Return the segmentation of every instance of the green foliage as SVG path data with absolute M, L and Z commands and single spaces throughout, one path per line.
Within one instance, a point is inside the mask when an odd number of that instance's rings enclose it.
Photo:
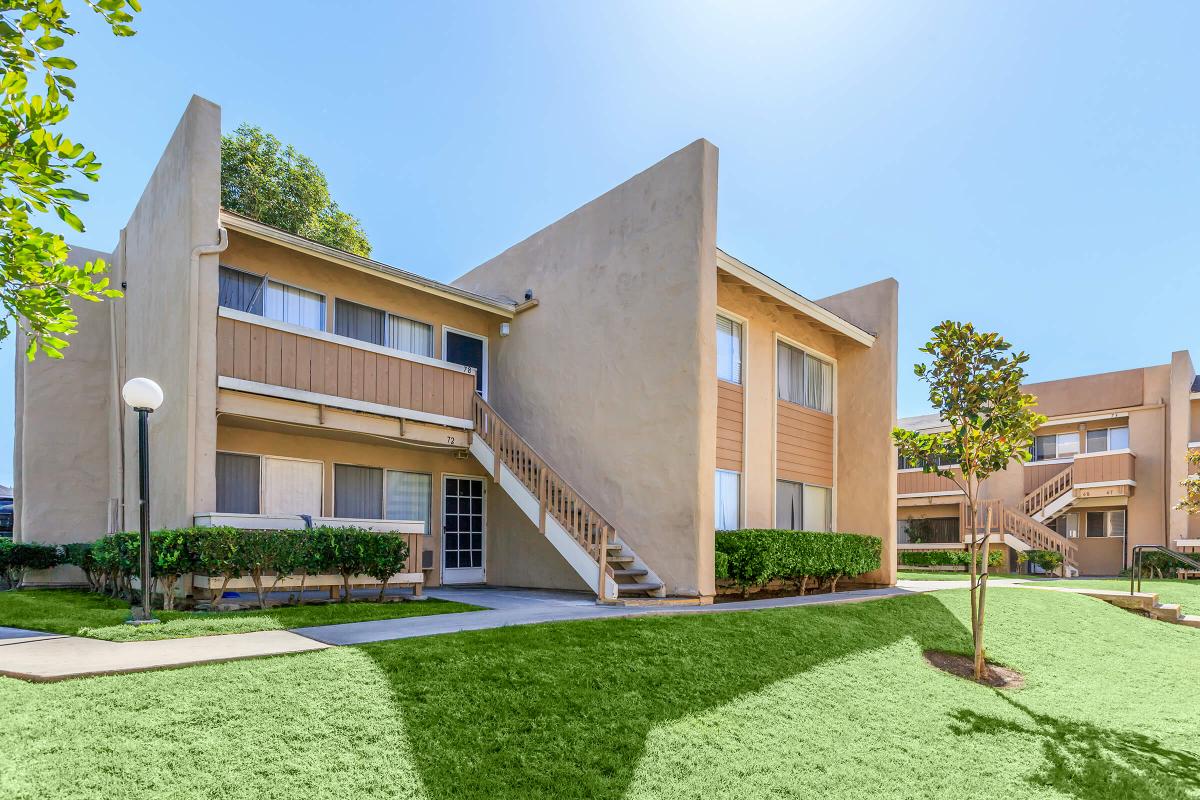
M 898 556 L 899 564 L 907 566 L 933 567 L 938 566 L 958 566 L 967 567 L 970 563 L 970 553 L 966 549 L 958 550 L 950 550 L 940 549 L 927 551 L 907 550 L 901 551 Z M 998 568 L 1003 565 L 1004 553 L 997 549 L 990 549 L 988 557 L 989 568 Z
M 1057 571 L 1062 566 L 1063 558 L 1061 553 L 1050 550 L 1033 549 L 1018 553 L 1018 564 L 1031 564 L 1040 568 L 1045 572 L 1050 573 Z
M 7 587 L 11 589 L 19 589 L 28 571 L 33 570 L 49 569 L 62 563 L 62 554 L 57 546 L 36 543 L 14 542 L 9 538 L 0 539 L 0 574 L 5 580 Z
M 715 576 L 718 579 L 729 579 L 729 558 L 725 553 L 718 550 L 715 554 L 714 562 Z
M 340 209 L 332 199 L 324 173 L 310 158 L 300 153 L 291 145 L 284 145 L 275 137 L 256 126 L 241 124 L 232 135 L 222 137 L 221 154 L 221 203 L 224 208 L 325 245 L 365 257 L 370 255 L 371 247 L 358 219 Z
M 1189 514 L 1195 514 L 1200 513 L 1200 450 L 1189 450 L 1187 459 L 1190 466 L 1189 473 L 1180 483 L 1184 491 L 1184 495 L 1174 507 L 1177 510 L 1182 510 Z
M 7 338 L 15 328 L 27 335 L 26 356 L 33 360 L 39 348 L 50 357 L 60 358 L 68 336 L 77 330 L 78 318 L 71 306 L 72 299 L 96 302 L 107 297 L 119 297 L 121 292 L 110 288 L 103 260 L 78 265 L 67 265 L 68 246 L 64 238 L 35 224 L 33 215 L 51 212 L 77 232 L 85 229 L 71 204 L 88 200 L 88 195 L 67 185 L 74 180 L 97 181 L 101 165 L 92 151 L 55 130 L 68 116 L 76 85 L 69 73 L 77 67 L 75 61 L 61 54 L 69 38 L 76 35 L 63 0 L 9 0 L 0 7 L 0 59 L 4 72 L 0 88 L 0 243 L 0 339 Z M 139 0 L 85 0 L 84 5 L 100 16 L 118 38 L 132 36 L 132 12 L 140 11 Z
M 764 529 L 747 529 L 716 532 L 716 551 L 725 556 L 727 576 L 743 588 L 763 585 L 774 579 L 795 580 L 803 591 L 809 578 L 828 585 L 834 590 L 839 578 L 856 576 L 880 568 L 882 543 L 877 537 L 846 533 L 834 533 Z

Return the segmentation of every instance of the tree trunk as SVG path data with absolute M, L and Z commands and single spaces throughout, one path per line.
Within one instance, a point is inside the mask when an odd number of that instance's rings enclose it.
M 343 573 L 344 593 L 342 600 L 343 603 L 349 603 L 351 599 L 351 575 L 347 573 Z
M 381 581 L 380 585 L 380 589 L 378 598 L 378 602 L 382 603 L 384 601 L 385 593 L 387 586 L 388 585 L 386 581 Z
M 251 571 L 251 575 L 259 605 L 260 610 L 266 610 L 265 600 L 265 596 L 262 585 L 262 575 L 261 570 L 256 568 Z
M 307 576 L 307 571 L 301 573 L 301 580 L 297 597 L 297 605 L 303 606 L 304 602 L 303 594 L 305 589 L 305 584 Z
M 163 593 L 163 611 L 174 611 L 174 587 L 179 576 L 168 576 L 160 579 Z

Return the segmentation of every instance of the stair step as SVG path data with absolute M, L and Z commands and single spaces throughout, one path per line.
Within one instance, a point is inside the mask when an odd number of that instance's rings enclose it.
M 609 554 L 607 560 L 610 565 L 616 563 L 632 563 L 634 560 L 634 555 L 618 554 L 617 555 Z
M 1151 608 L 1151 612 L 1158 620 L 1174 621 L 1179 619 L 1182 615 L 1181 605 L 1177 604 L 1156 604 Z
M 1200 616 L 1187 614 L 1181 616 L 1174 620 L 1178 624 L 1179 624 L 1195 628 L 1200 628 Z
M 620 551 L 624 549 L 623 543 L 617 542 L 609 542 L 606 546 L 608 550 L 613 550 Z
M 662 589 L 663 584 L 656 582 L 638 582 L 634 583 L 621 583 L 617 584 L 618 595 L 621 595 L 633 592 L 653 592 Z
M 643 568 L 619 568 L 613 570 L 613 575 L 616 577 L 641 577 L 648 574 L 648 570 Z

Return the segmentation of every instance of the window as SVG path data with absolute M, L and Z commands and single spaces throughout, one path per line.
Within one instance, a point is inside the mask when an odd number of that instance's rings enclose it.
M 335 305 L 335 334 L 418 355 L 434 357 L 434 326 L 337 298 Z
M 1086 452 L 1090 453 L 1107 451 L 1112 450 L 1127 449 L 1129 445 L 1129 428 L 1122 426 L 1096 430 L 1089 430 L 1086 434 Z
M 1086 538 L 1125 537 L 1125 509 L 1118 509 L 1106 511 L 1086 511 Z
M 1032 460 L 1036 461 L 1063 458 L 1071 458 L 1079 452 L 1079 435 L 1075 432 L 1035 436 Z
M 334 469 L 334 516 L 339 518 L 356 519 L 381 519 L 383 515 L 383 469 L 375 468 L 335 464 Z
M 741 324 L 725 317 L 717 316 L 717 379 L 740 385 L 742 381 L 741 344 L 742 328 Z
M 386 476 L 385 518 L 389 519 L 404 520 L 419 520 L 425 522 L 425 534 L 431 533 L 431 498 L 432 475 L 388 470 Z
M 923 467 L 922 464 L 908 459 L 903 456 L 898 456 L 898 468 L 902 470 L 905 469 L 918 469 Z M 935 459 L 936 466 L 945 467 L 954 466 L 958 464 L 958 459 L 950 456 L 940 456 Z
M 260 514 L 260 456 L 217 452 L 216 457 L 216 512 L 221 513 L 244 514 Z
M 955 543 L 960 542 L 960 536 L 959 527 L 960 521 L 958 517 L 946 517 L 944 518 L 922 518 L 902 519 L 898 520 L 897 528 L 898 534 L 898 543 L 904 544 L 909 543 L 915 544 L 936 543 Z
M 287 323 L 322 331 L 326 329 L 325 318 L 325 299 L 323 295 L 228 266 L 220 266 L 219 271 L 219 305 L 228 308 Z
M 833 391 L 833 365 L 780 341 L 778 345 L 778 370 L 777 375 L 778 397 L 783 400 L 805 406 L 826 413 L 833 413 L 832 403 Z
M 1074 539 L 1079 537 L 1079 514 L 1075 512 L 1071 512 L 1060 516 L 1050 523 L 1050 527 L 1054 528 L 1059 534 L 1067 538 Z
M 832 527 L 832 490 L 824 487 L 777 479 L 776 528 L 788 530 L 831 531 Z
M 715 479 L 715 526 L 717 530 L 733 530 L 738 528 L 740 523 L 739 507 L 740 503 L 740 474 L 736 472 L 717 469 Z
M 226 266 L 219 266 L 219 306 L 262 316 L 264 302 L 263 277 Z
M 267 280 L 263 315 L 267 318 L 316 330 L 324 331 L 326 327 L 325 302 L 324 296 L 318 293 L 302 289 L 273 280 Z

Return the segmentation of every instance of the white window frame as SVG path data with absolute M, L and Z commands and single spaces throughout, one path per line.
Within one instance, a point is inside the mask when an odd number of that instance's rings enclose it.
M 1068 432 L 1035 434 L 1031 456 L 1033 456 L 1028 463 L 1052 463 L 1069 461 L 1082 452 L 1079 447 L 1081 437 L 1078 431 Z M 1037 459 L 1037 438 L 1054 437 L 1055 441 L 1054 456 L 1049 458 Z M 1063 437 L 1074 437 L 1076 444 L 1076 449 L 1074 453 L 1061 454 L 1059 447 L 1059 440 Z M 1086 441 L 1083 446 L 1086 447 Z
M 717 530 L 735 530 L 743 527 L 744 490 L 744 482 L 742 473 L 740 471 L 717 468 L 714 474 L 714 490 L 716 491 L 715 481 L 716 477 L 723 474 L 735 476 L 737 480 L 737 503 L 738 503 L 734 528 L 722 528 L 718 527 L 714 519 L 714 528 Z M 716 501 L 719 497 L 719 493 L 714 499 L 714 515 L 716 510 Z
M 488 337 L 483 335 L 449 326 L 443 324 L 441 339 L 441 358 L 445 361 L 447 339 L 449 333 L 453 333 L 471 338 L 479 339 L 483 344 L 482 351 L 481 382 L 482 386 L 481 396 L 484 400 L 488 400 L 489 386 L 488 364 L 489 360 Z
M 1113 452 L 1121 452 L 1129 450 L 1129 429 L 1128 425 L 1119 425 L 1102 428 L 1086 430 L 1084 436 L 1084 454 L 1105 454 Z M 1090 434 L 1101 432 L 1105 433 L 1105 448 L 1102 450 L 1092 450 L 1088 449 L 1088 442 Z M 1118 429 L 1126 431 L 1126 443 L 1123 447 L 1115 448 L 1112 445 L 1112 431 Z
M 780 342 L 809 356 L 827 363 L 831 366 L 831 378 L 833 383 L 830 394 L 830 411 L 826 412 L 820 409 L 813 408 L 803 403 L 787 400 L 783 401 L 814 411 L 832 416 L 836 419 L 838 404 L 838 367 L 836 359 L 818 350 L 800 343 L 776 332 L 774 349 L 772 353 L 774 365 L 773 369 L 775 388 L 774 396 L 776 400 L 782 400 L 779 396 L 779 361 L 778 350 Z M 804 393 L 807 394 L 807 387 L 804 387 Z
M 268 274 L 263 274 L 263 298 L 264 318 L 307 329 L 326 332 L 328 327 L 328 312 L 329 306 L 328 297 L 325 293 L 286 281 L 277 279 Z M 270 288 L 270 283 L 275 283 L 285 287 L 317 295 L 321 298 L 321 327 L 317 330 L 297 323 L 268 316 L 266 312 L 267 306 L 267 292 Z
M 429 476 L 430 482 L 430 491 L 428 513 L 429 517 L 428 524 L 428 531 L 424 534 L 431 537 L 434 532 L 434 521 L 433 517 L 435 484 L 437 477 L 433 472 L 429 471 L 412 469 L 390 468 L 385 467 L 382 497 L 384 520 L 390 519 L 386 517 L 387 509 L 387 497 L 388 473 L 398 473 Z
M 838 531 L 838 490 L 837 486 L 838 464 L 838 449 L 840 429 L 838 410 L 839 393 L 838 361 L 829 355 L 795 341 L 776 331 L 774 335 L 771 372 L 774 385 L 772 408 L 773 421 L 772 430 L 773 439 L 771 445 L 771 472 L 775 480 L 787 480 L 779 476 L 777 447 L 778 435 L 778 359 L 777 349 L 780 342 L 804 351 L 831 364 L 833 368 L 832 413 L 833 422 L 832 463 L 833 485 L 828 487 L 831 491 L 831 530 Z M 777 491 L 772 487 L 770 506 L 772 523 L 777 522 Z M 796 481 L 790 481 L 794 483 L 803 483 Z
M 739 373 L 737 381 L 729 381 L 718 374 L 718 380 L 744 387 L 746 382 L 747 368 L 746 358 L 748 350 L 747 346 L 748 320 L 719 307 L 718 308 L 716 317 L 723 318 L 739 327 Z
M 376 311 L 384 315 L 384 344 L 379 345 L 350 337 L 341 337 L 363 344 L 372 345 L 419 358 L 438 359 L 438 354 L 436 350 L 438 339 L 437 333 L 438 327 L 435 323 L 405 314 L 396 313 L 372 304 L 362 302 L 345 296 L 336 296 L 335 300 L 341 300 L 358 306 Z M 414 353 L 395 347 L 391 335 L 389 322 L 392 317 L 428 326 L 431 330 L 435 352 L 428 355 Z M 334 301 L 334 330 L 336 330 L 337 305 Z
M 214 451 L 216 455 L 224 454 L 242 456 L 251 456 L 258 459 L 259 471 L 258 503 L 257 501 L 258 514 L 262 514 L 263 502 L 263 484 L 264 474 L 263 461 L 264 455 L 260 453 L 255 452 L 231 450 L 227 449 L 218 449 Z M 215 486 L 215 459 L 214 457 L 214 488 Z M 214 511 L 215 511 L 216 499 L 214 495 Z M 215 512 L 217 513 L 228 513 L 226 512 Z
M 1105 539 L 1109 538 L 1126 539 L 1128 532 L 1128 515 L 1126 507 L 1116 509 L 1081 509 L 1080 513 L 1084 515 L 1081 527 L 1081 538 Z M 1104 536 L 1092 536 L 1088 534 L 1087 514 L 1102 514 L 1104 518 Z M 1112 532 L 1113 528 L 1111 520 L 1114 513 L 1123 513 L 1125 529 L 1123 534 L 1115 536 Z
M 804 489 L 808 487 L 829 490 L 829 500 L 830 504 L 829 513 L 829 532 L 837 532 L 836 515 L 836 491 L 834 487 L 810 482 L 792 480 L 776 476 L 775 481 L 776 485 L 773 489 L 773 499 L 772 503 L 773 521 L 777 528 L 778 522 L 778 483 L 782 482 L 791 484 L 800 487 L 801 507 L 801 525 L 803 526 L 804 511 L 803 507 L 804 499 Z M 796 530 L 806 530 L 802 526 Z

